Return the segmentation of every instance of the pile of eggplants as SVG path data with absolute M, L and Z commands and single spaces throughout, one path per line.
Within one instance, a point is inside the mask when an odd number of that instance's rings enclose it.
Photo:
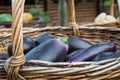
M 45 33 L 37 36 L 35 40 L 33 40 L 28 36 L 24 36 L 23 41 L 23 45 L 25 57 L 26 61 L 31 60 L 39 60 L 53 62 L 74 62 L 91 61 L 100 61 L 110 59 L 116 58 L 120 57 L 120 52 L 117 51 L 116 45 L 110 42 L 104 42 L 96 43 L 92 43 L 82 38 L 75 36 L 70 35 L 60 36 L 54 36 L 50 34 Z M 12 43 L 10 43 L 8 47 L 8 52 L 9 56 L 12 56 Z

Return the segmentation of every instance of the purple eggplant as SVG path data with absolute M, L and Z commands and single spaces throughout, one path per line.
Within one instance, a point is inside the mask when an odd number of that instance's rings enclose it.
M 67 46 L 59 40 L 54 38 L 53 39 L 49 39 L 49 40 L 44 42 L 40 45 L 38 45 L 38 46 L 34 48 L 25 55 L 25 59 L 28 61 L 29 60 L 40 60 L 44 61 L 57 62 L 62 62 L 64 60 L 68 50 L 68 46 Z
M 28 36 L 24 36 L 23 38 L 23 42 L 24 54 L 25 54 L 33 48 L 36 47 L 35 43 L 32 39 L 32 38 Z M 11 56 L 12 56 L 12 48 L 13 44 L 11 42 L 8 47 L 8 55 Z
M 44 33 L 46 34 L 42 34 L 38 35 L 36 39 L 35 40 L 36 45 L 38 45 L 48 40 L 53 38 L 54 37 L 50 34 Z
M 92 61 L 100 61 L 110 59 L 116 58 L 120 57 L 120 52 L 104 52 L 98 55 L 94 58 L 93 59 Z
M 114 44 L 107 42 L 102 42 L 104 43 L 99 43 L 92 46 L 88 48 L 80 54 L 79 55 L 75 57 L 68 61 L 71 62 L 75 62 L 86 61 L 90 61 L 96 56 L 104 52 L 115 52 L 116 50 L 116 46 Z
M 7 51 L 10 58 L 12 55 L 12 48 L 13 44 L 11 42 L 8 46 Z
M 74 51 L 74 50 L 85 49 L 86 49 L 92 46 L 93 44 L 79 37 L 75 36 L 68 36 L 68 42 L 69 50 L 68 54 Z
M 72 58 L 82 53 L 84 50 L 80 49 L 81 50 L 76 50 L 72 52 L 67 55 L 66 54 L 65 62 L 67 62 Z
M 8 54 L 2 53 L 0 53 L 0 60 L 7 60 L 9 58 Z

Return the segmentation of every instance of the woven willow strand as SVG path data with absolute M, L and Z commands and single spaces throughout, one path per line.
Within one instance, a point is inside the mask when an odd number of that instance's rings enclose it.
M 69 12 L 70 20 L 69 19 L 70 24 L 69 22 L 70 25 L 73 29 L 74 35 L 79 36 L 79 31 L 77 23 L 76 25 L 75 14 L 74 1 L 75 0 L 69 0 L 68 3 L 69 8 Z
M 12 50 L 13 52 L 12 57 L 6 61 L 5 68 L 5 69 L 7 72 L 7 80 L 25 80 L 19 73 L 20 66 L 24 64 L 25 62 L 23 51 L 23 35 L 22 31 L 23 23 L 23 18 L 24 4 L 25 0 L 12 0 L 12 14 L 13 18 L 12 23 L 12 36 L 13 50 Z

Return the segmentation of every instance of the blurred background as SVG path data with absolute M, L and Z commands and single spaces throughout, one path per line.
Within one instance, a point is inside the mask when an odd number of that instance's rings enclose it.
M 68 7 L 67 5 L 68 1 L 66 0 L 26 0 L 25 3 L 24 16 L 24 26 L 27 27 L 36 27 L 55 26 L 68 26 L 68 22 L 69 18 L 68 15 L 69 15 L 68 11 Z M 75 4 L 76 20 L 77 24 L 82 24 L 89 23 L 93 22 L 96 17 L 99 13 L 104 12 L 108 14 L 110 14 L 110 1 L 112 0 L 74 0 Z M 10 16 L 12 12 L 11 11 L 11 0 L 0 0 L 0 15 L 2 15 L 2 21 L 0 18 L 0 25 L 4 25 L 8 27 L 9 27 L 10 23 L 7 23 L 11 21 L 11 17 Z M 114 0 L 114 17 L 119 17 L 119 14 L 117 0 Z M 2 14 L 7 14 L 7 16 L 5 15 Z M 4 19 L 3 21 L 3 17 L 4 15 Z M 8 20 L 5 18 L 9 18 Z

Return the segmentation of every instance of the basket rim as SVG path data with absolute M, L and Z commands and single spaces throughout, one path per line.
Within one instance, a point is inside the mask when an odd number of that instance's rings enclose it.
M 25 64 L 29 64 L 28 65 L 30 64 L 42 66 L 48 66 L 46 67 L 57 66 L 61 66 L 62 65 L 67 66 L 71 66 L 69 65 L 74 66 L 85 64 L 87 65 L 92 64 L 93 65 L 104 64 L 116 61 L 120 61 L 120 57 L 118 58 L 114 58 L 100 61 L 89 61 L 75 62 L 70 62 L 72 63 L 68 62 L 52 62 L 48 61 L 36 60 L 30 60 L 25 62 Z M 1 63 L 5 63 L 7 61 L 5 60 L 0 60 Z
M 51 30 L 60 29 L 73 29 L 70 27 L 65 27 L 58 26 L 54 27 L 49 27 L 35 28 L 22 28 L 26 30 L 24 31 L 23 29 L 23 34 L 25 33 L 29 33 L 27 32 L 31 33 L 37 31 Z M 118 31 L 119 33 L 120 29 L 120 28 L 112 27 L 99 27 L 101 26 L 97 27 L 93 27 L 95 26 L 91 27 L 82 25 L 83 26 L 79 26 L 79 29 L 94 30 L 100 30 L 113 31 Z M 3 35 L 0 37 L 7 37 L 12 35 L 12 33 L 7 34 L 9 35 L 3 36 Z M 5 27 L 4 29 L 1 29 L 0 31 L 5 30 Z M 7 30 L 9 31 L 13 29 L 6 29 Z

